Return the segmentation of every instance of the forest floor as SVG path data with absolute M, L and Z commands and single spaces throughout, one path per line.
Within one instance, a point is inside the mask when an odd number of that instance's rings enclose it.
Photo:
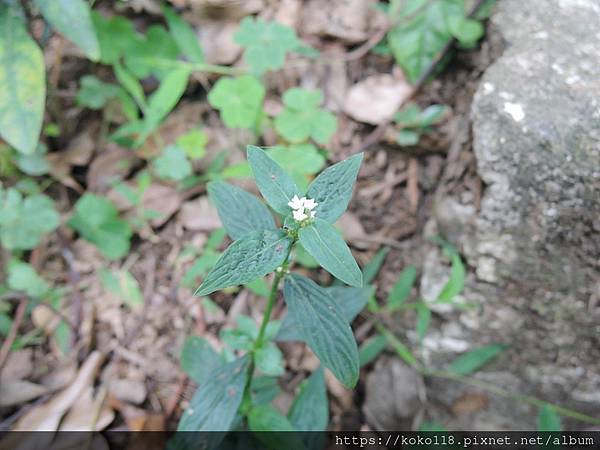
M 59 389 L 75 382 L 90 386 L 76 403 L 80 411 L 95 411 L 98 428 L 143 430 L 172 429 L 196 386 L 180 368 L 179 355 L 185 339 L 192 334 L 202 336 L 220 349 L 219 330 L 232 324 L 236 315 L 242 313 L 260 320 L 265 299 L 249 290 L 231 290 L 213 295 L 209 304 L 192 295 L 200 279 L 187 272 L 204 250 L 211 233 L 220 228 L 220 221 L 206 194 L 205 183 L 185 189 L 167 182 L 153 181 L 143 197 L 144 208 L 161 212 L 134 240 L 129 254 L 121 261 L 108 263 L 95 246 L 64 226 L 32 251 L 29 261 L 51 283 L 64 286 L 60 315 L 53 309 L 37 305 L 23 322 L 21 332 L 32 337 L 28 345 L 9 353 L 0 377 L 7 384 L 33 379 L 46 390 L 33 401 L 2 408 L 0 429 L 8 429 L 32 409 L 48 415 L 57 406 L 47 402 Z M 317 87 L 324 91 L 326 107 L 337 115 L 338 129 L 327 147 L 329 162 L 337 162 L 362 149 L 366 153 L 349 211 L 339 223 L 360 265 L 364 267 L 382 247 L 390 248 L 376 279 L 377 298 L 384 299 L 406 265 L 422 266 L 425 229 L 438 196 L 449 192 L 478 202 L 484 188 L 476 173 L 471 144 L 470 104 L 481 74 L 501 52 L 502 44 L 488 37 L 472 50 L 449 50 L 449 62 L 419 89 L 413 100 L 423 108 L 437 103 L 451 107 L 445 118 L 415 145 L 402 147 L 395 143 L 395 128 L 388 123 L 378 127 L 355 121 L 340 104 L 352 86 L 367 78 L 397 72 L 392 57 L 370 53 L 352 60 L 353 50 L 361 44 L 339 38 L 298 33 L 314 47 L 341 55 L 339 64 L 324 65 L 308 61 L 266 77 L 268 88 L 267 105 L 275 109 L 282 107 L 274 94 L 292 86 Z M 48 140 L 52 182 L 45 192 L 55 200 L 64 217 L 83 192 L 101 193 L 114 201 L 123 214 L 133 216 L 136 211 L 112 187 L 116 181 L 133 181 L 145 158 L 200 123 L 208 137 L 207 156 L 193 165 L 196 172 L 203 172 L 222 149 L 229 149 L 228 164 L 242 163 L 248 134 L 226 128 L 206 100 L 206 91 L 219 77 L 197 75 L 172 113 L 149 141 L 134 152 L 106 140 L 106 112 L 91 111 L 76 105 L 74 99 L 81 76 L 92 73 L 101 78 L 110 78 L 103 68 L 72 55 L 70 44 L 60 36 L 52 36 L 44 52 L 49 74 L 48 119 L 59 126 L 61 134 Z M 363 366 L 357 390 L 347 391 L 332 377 L 328 377 L 332 429 L 371 429 L 362 412 L 366 378 L 374 363 Z M 292 402 L 294 389 L 319 362 L 303 344 L 285 342 L 282 347 L 288 367 L 275 403 L 285 410 Z M 105 269 L 120 273 L 128 270 L 137 282 L 143 301 L 135 306 L 124 304 L 123 297 L 107 290 L 101 275 Z M 143 6 L 153 2 L 135 1 L 138 11 L 128 8 L 121 12 L 133 19 L 139 28 L 160 20 Z M 353 326 L 359 344 L 373 334 L 373 324 L 363 312 Z M 259 14 L 293 22 L 276 1 Z M 392 316 L 389 321 L 400 335 L 407 324 Z M 72 427 L 88 419 L 85 414 L 69 415 Z M 68 325 L 65 334 L 56 334 L 56 321 L 61 319 Z M 378 29 L 348 30 L 347 34 L 376 33 Z M 90 380 L 99 379 L 103 401 Z M 280 298 L 273 316 L 280 316 L 284 307 Z M 255 192 L 254 184 L 243 179 L 238 183 Z M 331 277 L 322 270 L 317 277 L 326 284 Z M 265 137 L 263 144 L 272 146 L 274 138 Z M 89 360 L 99 350 L 101 361 Z M 361 21 L 349 14 L 346 23 Z

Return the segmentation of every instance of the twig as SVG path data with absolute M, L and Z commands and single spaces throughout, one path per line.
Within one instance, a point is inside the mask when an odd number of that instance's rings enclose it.
M 1 371 L 7 359 L 18 332 L 18 330 L 24 318 L 26 312 L 28 301 L 27 297 L 23 296 L 20 300 L 19 304 L 17 308 L 13 322 L 10 330 L 0 350 L 0 371 Z
M 72 287 L 72 304 L 73 324 L 81 324 L 83 319 L 83 299 L 79 290 L 79 285 L 81 278 L 79 273 L 75 266 L 75 258 L 65 237 L 59 228 L 57 234 L 58 240 L 61 247 L 61 254 L 68 268 L 67 275 L 69 283 Z M 79 337 L 80 331 L 77 327 L 71 336 L 71 344 L 74 349 Z

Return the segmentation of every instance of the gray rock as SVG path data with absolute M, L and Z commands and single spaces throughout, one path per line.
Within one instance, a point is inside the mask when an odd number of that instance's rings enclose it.
M 408 430 L 412 428 L 415 422 L 419 420 L 419 413 L 422 412 L 425 399 L 425 386 L 421 375 L 401 361 L 394 358 L 380 358 L 377 362 L 374 370 L 368 376 L 366 386 L 366 397 L 364 407 L 364 413 L 370 425 L 378 430 Z
M 510 350 L 478 376 L 499 379 L 517 378 L 514 391 L 536 396 L 596 416 L 600 410 L 600 305 L 600 26 L 600 1 L 592 0 L 500 0 L 492 22 L 507 43 L 505 53 L 486 71 L 474 100 L 472 111 L 474 142 L 478 173 L 486 186 L 478 214 L 453 199 L 442 199 L 435 211 L 437 229 L 460 247 L 475 276 L 467 281 L 464 298 L 480 305 L 478 310 L 443 314 L 443 320 L 456 322 L 461 329 L 452 336 L 453 342 L 470 342 L 473 348 L 493 341 L 511 344 Z M 492 402 L 489 407 L 495 413 L 485 416 L 489 429 L 521 429 L 535 426 L 536 409 L 531 407 L 509 408 L 515 400 L 506 400 L 504 408 Z M 448 346 L 429 342 L 429 359 L 432 364 L 445 364 L 449 359 Z M 432 250 L 423 278 L 432 281 L 445 263 L 438 251 Z M 443 383 L 437 383 L 427 396 L 443 403 Z M 448 418 L 458 427 L 465 427 L 464 419 Z M 421 288 L 422 293 L 435 288 L 431 281 Z M 573 422 L 569 426 L 584 428 L 585 424 Z

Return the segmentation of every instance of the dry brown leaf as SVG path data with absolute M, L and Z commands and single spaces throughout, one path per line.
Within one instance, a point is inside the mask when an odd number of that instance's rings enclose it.
M 489 399 L 487 395 L 481 393 L 471 392 L 467 392 L 452 403 L 451 409 L 454 415 L 458 416 L 465 415 L 477 412 L 487 408 L 489 403 Z
M 32 358 L 33 352 L 31 348 L 24 349 L 10 352 L 4 366 L 0 372 L 0 383 L 25 379 L 29 378 L 29 377 L 33 371 L 33 365 Z
M 52 335 L 57 327 L 61 320 L 60 316 L 52 310 L 46 306 L 42 305 L 37 305 L 32 311 L 31 315 L 34 326 L 38 329 L 42 331 L 48 336 Z
M 210 22 L 203 23 L 199 30 L 201 44 L 207 62 L 213 64 L 222 64 L 224 65 L 231 64 L 237 60 L 241 53 L 242 47 L 234 41 L 234 35 L 237 31 L 239 27 L 238 23 L 232 22 L 208 21 Z
M 0 407 L 14 406 L 31 400 L 47 393 L 48 389 L 44 386 L 24 380 L 17 380 L 0 383 Z
M 336 224 L 341 228 L 343 234 L 346 239 L 351 241 L 356 240 L 360 240 L 366 236 L 366 232 L 360 221 L 356 215 L 351 212 L 345 212 L 340 218 Z
M 147 393 L 144 382 L 140 380 L 122 378 L 120 379 L 113 379 L 109 381 L 108 388 L 110 395 L 118 399 L 129 403 L 140 404 L 145 400 Z
M 52 398 L 51 400 L 28 411 L 16 424 L 14 428 L 15 431 L 56 431 L 61 419 L 75 402 L 87 386 L 92 385 L 104 357 L 98 350 L 89 355 L 85 362 L 81 366 L 77 375 L 73 382 L 65 389 Z
M 301 16 L 302 2 L 299 0 L 281 0 L 274 18 L 277 22 L 295 29 L 297 28 L 300 21 Z
M 123 180 L 131 170 L 132 166 L 139 160 L 133 151 L 119 147 L 114 144 L 108 144 L 107 148 L 103 151 L 92 162 L 89 167 L 87 178 L 88 189 L 92 191 L 101 191 L 107 189 L 114 183 Z
M 413 87 L 404 79 L 398 76 L 394 76 L 389 74 L 380 74 L 370 76 L 351 87 L 348 92 L 344 106 L 344 111 L 355 120 L 374 125 L 378 125 L 386 122 L 392 119 L 393 115 L 397 112 L 403 103 L 410 98 L 413 92 Z
M 114 419 L 115 413 L 105 401 L 106 397 L 106 389 L 102 386 L 94 396 L 94 389 L 92 386 L 87 386 L 79 396 L 62 421 L 60 425 L 60 431 L 100 431 L 106 428 Z
M 327 369 L 325 371 L 325 377 L 326 383 L 328 390 L 338 401 L 343 411 L 347 411 L 352 409 L 353 405 L 353 395 L 352 391 L 343 386 L 341 382 Z
M 212 231 L 221 227 L 222 226 L 215 207 L 210 202 L 208 197 L 200 197 L 200 198 L 190 201 L 184 203 L 179 214 L 179 218 L 183 226 L 189 230 L 198 231 Z
M 368 36 L 367 29 L 374 14 L 375 10 L 373 6 L 375 2 L 372 0 L 331 0 L 327 1 L 317 0 L 310 0 L 305 3 L 302 19 L 302 32 L 319 36 L 328 36 L 337 38 L 350 43 L 355 43 L 366 40 Z
M 58 390 L 63 388 L 73 381 L 77 374 L 77 364 L 73 361 L 60 361 L 56 369 L 43 376 L 40 381 L 42 385 L 53 391 Z

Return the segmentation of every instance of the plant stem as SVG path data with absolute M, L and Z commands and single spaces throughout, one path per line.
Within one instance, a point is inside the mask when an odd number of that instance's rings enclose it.
M 265 311 L 263 315 L 262 321 L 257 338 L 254 345 L 254 350 L 260 348 L 263 343 L 266 329 L 268 323 L 275 303 L 276 302 L 279 284 L 285 273 L 285 266 L 288 265 L 284 263 L 281 271 L 275 272 L 275 276 L 271 288 Z M 287 258 L 286 261 L 287 264 Z

